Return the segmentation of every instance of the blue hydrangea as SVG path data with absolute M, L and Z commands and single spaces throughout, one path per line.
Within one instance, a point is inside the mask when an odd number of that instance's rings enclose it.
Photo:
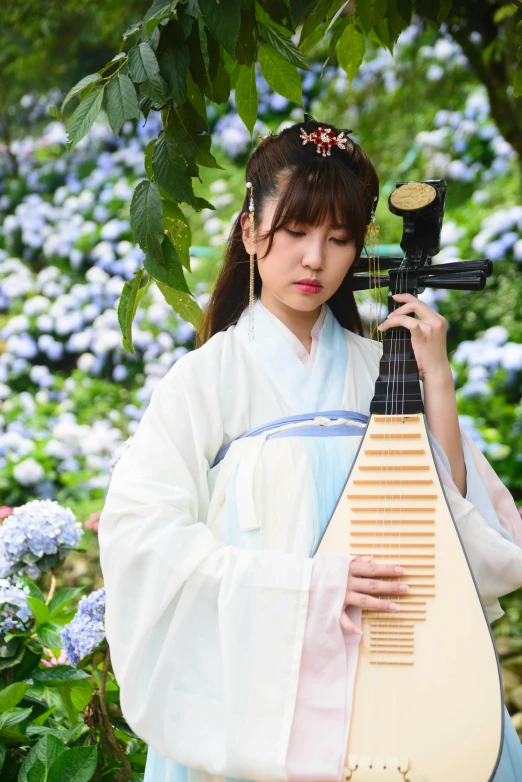
M 68 554 L 70 550 L 76 547 L 82 534 L 82 525 L 78 522 L 70 508 L 64 508 L 55 501 L 48 499 L 44 500 L 34 500 L 14 509 L 13 513 L 5 519 L 0 529 L 0 578 L 18 574 L 26 574 L 31 578 L 38 578 L 41 574 L 55 565 Z
M 87 596 L 83 596 L 78 605 L 78 610 L 72 621 L 62 629 L 61 636 L 64 649 L 71 664 L 76 666 L 78 662 L 102 642 L 105 637 L 104 617 L 105 607 L 105 589 L 101 588 Z
M 17 580 L 12 578 L 0 578 L 0 638 L 4 638 L 5 634 L 17 630 L 25 631 L 27 627 L 33 620 L 32 614 L 27 604 L 27 597 L 29 594 L 29 587 Z

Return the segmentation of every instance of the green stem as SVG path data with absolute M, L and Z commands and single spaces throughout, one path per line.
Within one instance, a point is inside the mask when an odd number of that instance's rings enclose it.
M 78 718 L 78 714 L 72 703 L 70 696 L 70 689 L 68 685 L 63 685 L 58 687 L 61 697 L 67 711 L 68 716 L 71 723 L 71 727 L 76 725 Z
M 51 582 L 49 592 L 46 600 L 46 604 L 47 606 L 50 602 L 54 594 L 56 586 L 56 579 L 54 573 L 50 570 L 51 576 Z

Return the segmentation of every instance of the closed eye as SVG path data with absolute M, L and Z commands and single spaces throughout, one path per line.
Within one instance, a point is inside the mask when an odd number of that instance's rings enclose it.
M 350 240 L 342 240 L 331 237 L 332 241 L 339 245 L 344 246 L 348 244 Z M 287 228 L 285 230 L 291 235 L 295 237 L 301 237 L 305 235 L 304 232 L 299 232 L 293 231 Z

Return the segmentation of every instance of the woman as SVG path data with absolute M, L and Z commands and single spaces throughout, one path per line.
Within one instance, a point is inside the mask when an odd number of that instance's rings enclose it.
M 145 782 L 207 782 L 212 777 L 252 780 L 338 780 L 343 775 L 362 610 L 393 610 L 393 596 L 400 592 L 393 565 L 378 565 L 346 555 L 313 554 L 349 474 L 368 415 L 382 351 L 380 342 L 365 338 L 352 291 L 352 279 L 378 195 L 378 176 L 362 149 L 333 127 L 333 143 L 318 147 L 318 122 L 306 121 L 265 139 L 247 162 L 245 203 L 233 226 L 224 262 L 208 307 L 198 348 L 178 361 L 157 386 L 133 440 L 114 470 L 99 528 L 102 567 L 106 590 L 106 630 L 125 717 L 135 732 L 149 744 Z M 454 388 L 445 347 L 445 319 L 410 294 L 396 297 L 402 306 L 383 324 L 409 327 L 424 387 L 426 414 L 441 477 L 491 622 L 503 614 L 496 598 L 522 585 L 522 524 L 511 497 L 473 442 L 459 430 Z M 495 782 L 514 782 L 522 777 L 520 743 L 507 715 L 504 752 Z

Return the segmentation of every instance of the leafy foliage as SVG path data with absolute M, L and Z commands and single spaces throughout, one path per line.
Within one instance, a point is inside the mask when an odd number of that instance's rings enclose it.
M 182 202 L 197 211 L 210 206 L 194 191 L 191 180 L 199 177 L 199 166 L 216 166 L 209 147 L 208 122 L 204 97 L 219 105 L 229 100 L 231 87 L 235 88 L 238 113 L 252 134 L 258 106 L 253 64 L 258 59 L 264 76 L 275 91 L 297 105 L 303 105 L 300 71 L 309 71 L 308 55 L 319 42 L 329 39 L 328 58 L 335 56 L 352 81 L 362 62 L 368 38 L 392 51 L 401 32 L 409 25 L 414 9 L 434 28 L 462 13 L 458 0 L 367 0 L 354 4 L 348 0 L 319 0 L 294 18 L 287 3 L 273 1 L 229 0 L 226 5 L 218 0 L 155 0 L 142 19 L 124 31 L 120 55 L 102 69 L 110 71 L 101 84 L 93 76 L 85 77 L 71 90 L 64 103 L 78 95 L 80 102 L 69 121 L 69 149 L 73 148 L 88 131 L 100 109 L 104 92 L 111 127 L 117 136 L 125 120 L 137 116 L 138 108 L 146 119 L 152 111 L 160 111 L 164 128 L 152 147 L 146 167 L 150 182 L 139 183 L 133 201 L 132 231 L 146 254 L 145 272 L 169 294 L 168 300 L 176 307 L 182 290 L 188 304 L 191 295 L 177 253 L 160 239 L 167 226 L 160 199 L 177 206 Z M 128 283 L 124 313 L 120 313 L 126 348 L 132 352 L 128 316 L 136 311 L 130 306 L 132 283 Z M 515 95 L 521 93 L 521 46 L 513 76 Z M 522 10 L 510 15 L 517 32 L 522 24 Z M 194 300 L 190 306 L 197 327 L 200 313 Z M 294 41 L 297 26 L 301 26 L 298 46 Z

